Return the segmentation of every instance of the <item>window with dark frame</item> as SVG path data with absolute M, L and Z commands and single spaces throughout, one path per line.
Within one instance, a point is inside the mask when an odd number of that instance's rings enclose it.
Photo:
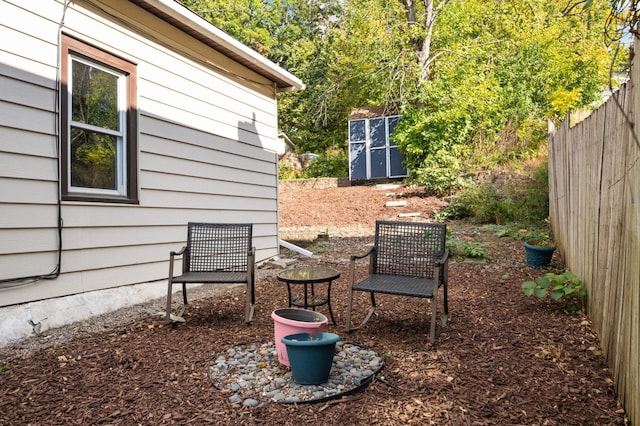
M 137 140 L 136 65 L 71 37 L 63 35 L 62 40 L 61 75 L 61 191 L 63 200 L 92 201 L 138 203 L 137 172 Z
M 404 156 L 392 139 L 392 135 L 400 119 L 400 115 L 370 118 L 356 118 L 349 120 L 348 126 L 349 140 L 349 180 L 356 180 L 406 177 L 409 173 L 403 164 Z

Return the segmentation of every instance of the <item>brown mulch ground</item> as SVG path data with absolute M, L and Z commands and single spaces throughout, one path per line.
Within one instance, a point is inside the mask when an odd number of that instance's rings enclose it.
M 206 369 L 214 353 L 230 347 L 273 339 L 272 310 L 286 306 L 286 291 L 269 270 L 261 270 L 257 286 L 258 303 L 253 324 L 243 325 L 243 294 L 237 289 L 191 303 L 184 325 L 164 326 L 160 317 L 148 316 L 97 333 L 83 334 L 58 346 L 46 347 L 0 360 L 0 425 L 62 425 L 259 424 L 278 425 L 313 424 L 557 425 L 628 425 L 615 395 L 608 368 L 598 349 L 598 340 L 585 316 L 567 313 L 556 303 L 526 298 L 520 293 L 520 283 L 546 272 L 525 267 L 522 242 L 481 231 L 468 223 L 449 223 L 455 238 L 484 242 L 490 261 L 455 259 L 450 265 L 450 318 L 446 328 L 438 324 L 436 345 L 428 344 L 429 308 L 426 300 L 379 296 L 379 315 L 357 332 L 345 333 L 341 327 L 329 326 L 328 331 L 338 333 L 345 342 L 368 346 L 385 356 L 385 367 L 375 380 L 360 393 L 327 403 L 300 405 L 269 404 L 261 408 L 237 408 L 228 403 L 228 394 L 215 389 L 207 380 Z M 336 234 L 347 225 L 357 224 L 372 230 L 375 219 L 397 218 L 397 214 L 420 212 L 423 221 L 444 203 L 407 189 L 395 199 L 407 200 L 407 207 L 386 207 L 386 191 L 371 186 L 294 190 L 281 193 L 281 227 L 321 226 Z M 371 236 L 334 237 L 311 244 L 319 258 L 296 257 L 299 264 L 327 264 L 342 272 L 332 291 L 332 302 L 338 323 L 344 323 L 349 254 L 358 253 L 373 240 Z M 364 295 L 358 297 L 354 313 L 361 319 L 369 302 Z M 365 273 L 365 264 L 358 267 L 358 277 Z M 555 257 L 552 269 L 562 268 Z

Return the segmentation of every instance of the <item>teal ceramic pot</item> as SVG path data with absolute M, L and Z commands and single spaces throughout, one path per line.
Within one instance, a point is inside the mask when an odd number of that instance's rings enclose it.
M 320 332 L 315 335 L 311 335 L 307 333 L 302 333 L 290 335 L 283 337 L 282 341 L 286 346 L 289 362 L 295 382 L 300 384 L 307 385 L 327 383 L 333 363 L 336 343 L 341 340 L 338 335 L 332 333 Z
M 549 265 L 551 261 L 553 253 L 556 249 L 556 246 L 548 247 L 532 245 L 525 241 L 524 244 L 526 255 L 526 264 L 531 267 L 538 268 Z

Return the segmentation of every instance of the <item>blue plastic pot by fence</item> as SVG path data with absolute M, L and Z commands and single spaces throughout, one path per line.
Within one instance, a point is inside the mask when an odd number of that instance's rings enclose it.
M 337 335 L 332 333 L 320 332 L 313 336 L 307 333 L 301 333 L 289 335 L 282 338 L 282 342 L 286 345 L 287 352 L 290 365 L 295 382 L 303 385 L 320 384 L 327 382 L 331 371 L 336 344 L 341 338 Z
M 524 241 L 524 245 L 526 253 L 526 262 L 528 266 L 536 268 L 549 265 L 554 251 L 556 250 L 556 246 L 550 247 L 536 246 L 528 243 Z

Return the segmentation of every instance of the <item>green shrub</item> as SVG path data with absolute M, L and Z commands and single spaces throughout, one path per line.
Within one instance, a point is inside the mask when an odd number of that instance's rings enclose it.
M 348 158 L 345 153 L 337 150 L 330 150 L 311 160 L 306 167 L 301 170 L 295 170 L 288 162 L 282 162 L 278 163 L 278 179 L 300 179 L 326 177 L 344 177 L 349 175 L 349 169 Z
M 548 228 L 539 226 L 539 224 L 529 225 L 531 224 L 526 225 L 516 222 L 505 224 L 488 224 L 482 225 L 479 229 L 483 232 L 490 232 L 499 237 L 511 237 L 517 240 L 528 241 L 538 241 L 551 240 L 550 230 Z
M 475 241 L 462 241 L 455 238 L 447 238 L 447 249 L 449 252 L 450 256 L 454 256 L 468 258 L 487 258 L 486 247 L 486 243 Z
M 501 196 L 493 185 L 482 184 L 480 185 L 475 185 L 469 188 L 460 195 L 460 202 L 466 205 L 471 212 L 472 219 L 481 223 L 492 223 L 501 224 L 512 221 L 514 217 L 513 212 L 513 202 L 510 198 Z
M 548 170 L 548 163 L 544 160 L 533 172 L 531 181 L 524 189 L 523 199 L 518 204 L 515 219 L 521 222 L 537 222 L 544 221 L 549 215 L 549 193 Z
M 539 277 L 534 281 L 526 281 L 522 283 L 521 287 L 524 294 L 529 297 L 533 295 L 541 299 L 548 295 L 555 301 L 562 301 L 569 312 L 578 312 L 582 307 L 582 302 L 587 293 L 586 289 L 582 285 L 581 279 L 568 270 L 561 274 L 548 273 L 543 276 Z
M 349 169 L 348 158 L 345 153 L 334 153 L 336 154 L 327 153 L 312 160 L 309 164 L 307 168 L 303 170 L 302 175 L 303 178 L 334 177 L 344 177 L 349 175 Z
M 439 221 L 450 220 L 463 219 L 467 218 L 471 216 L 471 211 L 469 206 L 463 202 L 458 199 L 452 200 L 448 206 L 441 211 L 437 212 L 434 212 L 433 216 L 435 220 Z
M 463 256 L 469 258 L 487 258 L 487 254 L 485 249 L 486 243 L 483 243 L 475 241 L 468 241 L 466 242 L 462 242 L 461 247 Z
M 533 172 L 531 180 L 524 180 L 516 186 L 508 186 L 500 192 L 493 184 L 475 184 L 469 185 L 457 195 L 456 200 L 457 205 L 452 207 L 450 213 L 446 208 L 442 215 L 443 219 L 456 218 L 455 211 L 462 211 L 461 205 L 468 210 L 470 219 L 480 223 L 498 224 L 515 223 L 524 224 L 528 227 L 534 224 L 542 224 L 548 218 L 549 212 L 548 179 L 548 166 L 545 160 Z
M 281 179 L 295 179 L 299 177 L 299 174 L 290 164 L 282 162 L 278 162 L 278 178 Z
M 462 176 L 460 163 L 455 153 L 451 154 L 443 150 L 427 156 L 420 168 L 412 172 L 411 179 L 414 184 L 424 187 L 425 192 L 430 195 L 441 197 L 453 194 L 469 185 L 469 181 Z

